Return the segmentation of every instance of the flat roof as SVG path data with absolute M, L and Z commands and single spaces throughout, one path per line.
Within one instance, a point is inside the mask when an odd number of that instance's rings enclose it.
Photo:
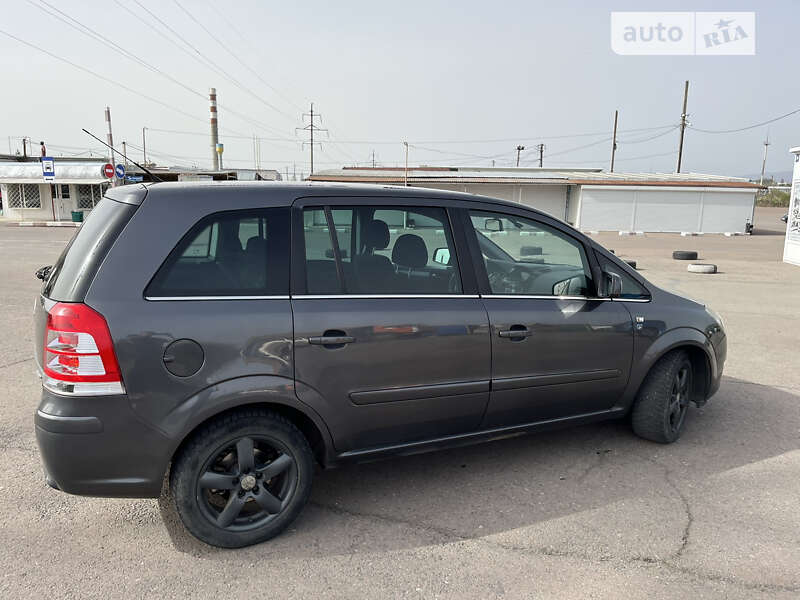
M 651 185 L 656 186 L 750 188 L 757 189 L 760 185 L 743 178 L 696 173 L 610 173 L 595 169 L 561 169 L 432 167 L 421 166 L 408 169 L 407 180 L 412 185 L 437 184 L 510 184 L 565 185 L 569 184 L 590 185 Z M 313 181 L 342 182 L 364 182 L 384 184 L 403 184 L 406 180 L 405 168 L 346 168 L 321 170 L 308 178 Z

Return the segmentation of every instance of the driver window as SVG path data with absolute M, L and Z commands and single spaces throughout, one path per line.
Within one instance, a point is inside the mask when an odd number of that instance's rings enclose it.
M 482 211 L 470 211 L 471 222 L 475 231 L 487 271 L 491 292 L 500 295 L 573 296 L 592 296 L 593 292 L 591 273 L 582 244 L 568 235 L 537 221 L 512 215 Z

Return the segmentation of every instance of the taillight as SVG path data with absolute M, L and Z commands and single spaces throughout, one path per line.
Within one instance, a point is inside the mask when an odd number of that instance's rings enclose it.
M 57 303 L 49 310 L 44 343 L 43 372 L 43 383 L 46 388 L 59 394 L 90 395 L 104 395 L 124 393 L 119 366 L 115 354 L 109 329 L 103 316 L 85 304 L 71 303 Z

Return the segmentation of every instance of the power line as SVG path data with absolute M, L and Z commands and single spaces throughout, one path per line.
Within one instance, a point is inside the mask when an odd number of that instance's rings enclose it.
M 625 144 L 636 144 L 650 141 L 669 134 L 679 127 L 678 125 L 672 125 L 669 130 L 647 137 L 634 140 L 618 140 L 618 143 Z
M 254 73 L 259 80 L 281 97 L 296 110 L 302 112 L 304 108 L 287 95 L 283 94 L 280 90 L 276 88 L 263 79 L 262 79 L 260 75 L 246 64 L 242 63 L 249 70 Z M 232 22 L 225 16 L 224 11 L 215 11 L 216 16 L 220 17 L 234 33 L 238 39 L 244 41 L 250 49 L 256 51 L 258 50 L 248 39 L 238 28 L 234 26 Z
M 167 79 L 177 85 L 196 96 L 205 99 L 205 95 L 187 85 L 150 63 L 142 59 L 132 52 L 124 48 L 112 40 L 104 36 L 88 26 L 60 10 L 45 0 L 38 0 L 43 4 L 47 6 L 50 10 L 30 0 L 26 0 L 32 5 L 73 28 L 92 39 L 105 45 L 124 57 Z M 265 125 L 237 111 L 226 107 L 226 111 L 251 124 L 256 124 L 268 129 Z
M 187 117 L 201 122 L 205 122 L 205 120 L 173 106 L 156 98 L 152 97 L 141 92 L 124 84 L 95 72 L 89 69 L 25 40 L 4 30 L 0 29 L 0 33 L 20 43 L 43 53 L 57 60 L 65 63 L 97 78 L 117 86 L 129 92 L 181 114 Z
M 189 11 L 188 12 L 178 0 L 173 0 L 176 5 L 194 22 L 201 28 L 219 45 L 229 54 L 241 64 L 247 68 L 249 68 L 224 44 L 200 21 Z M 248 90 L 248 92 L 264 104 L 294 122 L 294 117 L 293 117 L 259 96 Z M 253 71 L 259 79 L 261 79 L 259 75 L 254 71 Z
M 800 108 L 798 108 L 782 115 L 767 120 L 762 122 L 735 129 L 719 130 L 708 130 L 695 127 L 687 123 L 687 127 L 699 132 L 713 134 L 723 134 L 739 132 L 748 130 L 764 126 L 788 117 L 798 113 L 800 113 Z
M 258 96 L 228 75 L 226 71 L 207 58 L 196 48 L 165 22 L 137 0 L 133 0 L 139 7 L 194 51 L 193 52 L 182 46 L 151 23 L 123 4 L 119 0 L 115 0 L 117 4 L 144 24 L 204 67 L 213 71 L 247 93 L 261 100 Z M 232 109 L 226 104 L 218 103 L 219 107 L 223 112 L 230 113 L 249 123 L 274 134 L 279 134 L 276 130 L 262 122 L 247 116 Z

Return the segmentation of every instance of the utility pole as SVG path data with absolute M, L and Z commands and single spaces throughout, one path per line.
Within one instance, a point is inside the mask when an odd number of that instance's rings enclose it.
M 767 132 L 767 137 L 763 143 L 764 145 L 764 150 L 762 164 L 761 174 L 760 181 L 760 185 L 763 185 L 765 171 L 765 167 L 767 156 L 767 149 L 770 144 L 768 134 Z
M 216 171 L 220 170 L 220 162 L 221 156 L 218 150 L 219 137 L 218 136 L 218 122 L 217 99 L 216 88 L 211 87 L 209 94 L 210 124 L 212 159 L 212 169 Z
M 615 110 L 613 133 L 612 149 L 611 158 L 610 172 L 612 173 L 614 172 L 615 154 L 617 147 L 617 134 L 618 114 L 618 110 Z
M 408 187 L 408 161 L 409 145 L 407 141 L 404 141 L 403 143 L 405 147 L 405 162 L 404 181 L 404 185 Z
M 145 133 L 147 128 L 143 126 L 142 131 L 142 139 L 143 161 L 143 166 L 147 167 L 146 148 L 146 137 Z
M 520 159 L 520 155 L 521 151 L 525 150 L 525 147 L 522 145 L 518 145 L 516 148 L 517 154 L 516 163 L 516 167 L 519 167 Z
M 685 81 L 685 86 L 682 111 L 681 115 L 680 134 L 678 155 L 676 172 L 680 174 L 681 168 L 683 147 L 686 124 L 688 92 L 689 86 L 689 80 Z
M 122 141 L 124 166 L 127 174 L 128 168 L 127 149 L 127 145 L 126 141 Z
M 313 101 L 310 104 L 310 112 L 302 115 L 304 120 L 307 115 L 309 118 L 309 124 L 304 127 L 295 129 L 295 131 L 309 131 L 310 138 L 309 142 L 304 142 L 302 144 L 309 143 L 310 147 L 310 177 L 314 172 L 314 131 L 324 131 L 327 133 L 328 130 L 316 126 L 314 120 L 315 117 L 320 119 L 320 124 L 322 121 L 322 115 L 318 113 L 315 115 L 313 108 Z
M 108 105 L 105 109 L 105 119 L 107 126 L 107 143 L 110 148 L 110 161 L 111 165 L 115 167 L 116 165 L 115 153 L 113 149 L 113 139 L 111 119 L 110 108 Z M 113 176 L 111 186 L 116 188 L 117 182 L 117 178 Z
M 376 165 L 375 160 L 375 152 L 373 148 L 372 153 L 372 168 L 374 169 Z
M 543 152 L 545 148 L 545 144 L 541 143 L 537 145 L 537 149 L 539 153 L 539 167 L 541 168 L 543 165 Z

